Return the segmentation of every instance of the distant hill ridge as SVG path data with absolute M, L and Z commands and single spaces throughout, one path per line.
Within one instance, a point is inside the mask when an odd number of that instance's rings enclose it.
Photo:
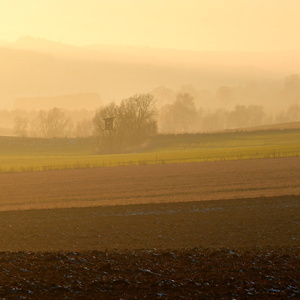
M 42 109 L 46 110 L 51 108 L 56 107 L 73 110 L 83 109 L 92 110 L 98 108 L 101 104 L 101 98 L 99 94 L 93 93 L 82 93 L 78 94 L 66 95 L 47 97 L 23 97 L 16 99 L 14 105 L 13 109 L 32 110 Z
M 188 83 L 200 89 L 215 88 L 225 84 L 233 84 L 262 79 L 269 80 L 274 75 L 281 80 L 288 73 L 300 68 L 300 52 L 274 52 L 266 53 L 242 52 L 190 51 L 171 49 L 161 49 L 146 47 L 133 47 L 96 45 L 80 47 L 29 37 L 22 37 L 15 43 L 0 45 L 0 74 L 1 86 L 0 97 L 4 99 L 35 95 L 49 95 L 72 94 L 89 92 L 98 93 L 105 99 L 113 101 L 128 97 L 135 93 L 148 92 L 159 86 L 179 87 Z

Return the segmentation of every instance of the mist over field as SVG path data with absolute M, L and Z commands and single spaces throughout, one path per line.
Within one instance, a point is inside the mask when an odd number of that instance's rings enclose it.
M 96 110 L 112 103 L 119 104 L 125 99 L 138 94 L 153 94 L 156 103 L 158 132 L 163 133 L 202 132 L 252 127 L 273 124 L 296 122 L 300 120 L 300 45 L 297 36 L 300 25 L 297 13 L 300 4 L 296 1 L 267 0 L 262 4 L 259 0 L 237 2 L 232 0 L 212 1 L 203 0 L 173 1 L 168 0 L 161 3 L 156 0 L 144 2 L 131 0 L 127 3 L 89 0 L 85 5 L 81 0 L 72 4 L 58 1 L 35 3 L 32 11 L 21 0 L 17 0 L 18 10 L 11 4 L 3 2 L 0 7 L 1 27 L 3 31 L 0 37 L 0 115 L 1 134 L 18 134 L 14 128 L 20 126 L 20 116 L 24 117 L 30 126 L 40 110 L 48 111 L 56 107 L 63 110 L 76 128 L 78 122 L 89 123 Z
M 29 97 L 61 96 L 66 94 L 93 93 L 100 94 L 104 102 L 115 101 L 128 97 L 135 93 L 150 92 L 160 87 L 164 87 L 178 92 L 184 87 L 191 86 L 199 93 L 200 99 L 196 99 L 200 105 L 217 107 L 223 103 L 210 103 L 207 93 L 214 95 L 218 89 L 223 86 L 248 90 L 248 95 L 235 100 L 243 104 L 257 104 L 262 102 L 272 108 L 283 107 L 278 99 L 269 99 L 271 92 L 276 93 L 284 88 L 284 81 L 287 76 L 297 74 L 300 67 L 300 52 L 284 51 L 249 52 L 231 51 L 191 51 L 164 49 L 145 47 L 97 46 L 77 47 L 30 37 L 23 37 L 14 43 L 3 45 L 0 49 L 0 57 L 1 67 L 0 76 L 2 84 L 1 97 L 5 102 L 16 108 L 24 108 L 24 104 L 19 101 L 15 102 L 16 98 Z M 27 102 L 27 109 L 42 108 L 44 104 L 37 107 Z M 260 99 L 255 99 L 254 95 L 259 93 Z M 69 109 L 73 108 L 69 103 Z
M 2 134 L 15 134 L 14 129 L 19 116 L 26 117 L 31 123 L 40 110 L 50 110 L 56 107 L 65 111 L 76 128 L 78 122 L 89 123 L 96 109 L 113 102 L 118 104 L 124 99 L 139 93 L 151 93 L 155 99 L 159 132 L 168 133 L 198 132 L 241 128 L 300 121 L 300 78 L 297 72 L 300 68 L 300 51 L 267 51 L 263 52 L 243 51 L 206 51 L 176 50 L 150 47 L 108 46 L 95 45 L 87 46 L 75 46 L 27 36 L 19 38 L 16 42 L 3 44 L 0 48 L 0 77 L 2 84 L 0 95 L 1 100 L 0 107 L 0 126 Z M 66 134 L 73 137 L 75 132 Z
M 299 255 L 300 235 L 300 1 L 294 0 L 67 0 L 0 0 L 0 299 L 300 299 Z

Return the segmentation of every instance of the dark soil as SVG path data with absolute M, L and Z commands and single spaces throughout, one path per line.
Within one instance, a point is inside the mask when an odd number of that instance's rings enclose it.
M 298 250 L 293 248 L 259 249 L 261 248 L 239 250 L 235 249 L 209 249 L 195 248 L 188 250 L 164 251 L 150 250 L 101 252 L 97 251 L 80 253 L 74 252 L 55 253 L 51 252 L 42 253 L 22 252 L 0 254 L 0 267 L 1 273 L 0 296 L 4 299 L 127 299 L 273 299 L 286 299 L 290 298 L 299 299 L 300 295 L 299 282 L 300 278 L 299 271 L 300 266 Z
M 0 299 L 273 299 L 300 298 L 300 196 L 282 196 L 280 197 L 155 204 L 121 206 L 18 211 L 0 212 Z

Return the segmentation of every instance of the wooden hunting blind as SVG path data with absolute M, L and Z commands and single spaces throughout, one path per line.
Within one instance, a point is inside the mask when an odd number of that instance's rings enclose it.
M 113 130 L 114 124 L 114 117 L 109 117 L 111 118 L 106 118 L 104 119 L 105 123 L 105 130 Z

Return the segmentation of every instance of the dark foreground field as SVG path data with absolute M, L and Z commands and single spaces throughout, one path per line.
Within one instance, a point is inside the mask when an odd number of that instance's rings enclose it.
M 0 174 L 0 182 L 0 299 L 215 299 L 243 299 L 300 298 L 300 158 L 283 159 L 133 167 L 16 174 Z
M 42 299 L 188 299 L 283 299 L 293 298 L 299 299 L 300 295 L 299 286 L 299 252 L 294 248 L 258 249 L 209 249 L 195 248 L 190 250 L 172 251 L 147 250 L 104 252 L 95 252 L 33 253 L 28 252 L 10 253 L 0 253 L 1 276 L 0 295 L 1 299 L 25 299 L 29 298 Z
M 0 297 L 10 299 L 138 299 L 241 299 L 300 298 L 300 253 L 299 249 L 300 229 L 300 196 L 280 196 L 280 197 L 155 204 L 125 206 L 16 211 L 2 212 L 0 222 L 1 236 L 0 251 Z

